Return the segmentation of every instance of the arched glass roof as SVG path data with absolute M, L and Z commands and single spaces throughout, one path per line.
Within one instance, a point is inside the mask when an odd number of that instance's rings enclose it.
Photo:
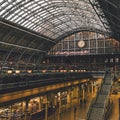
M 105 27 L 99 17 L 96 13 L 97 12 L 103 12 L 101 11 L 95 11 L 95 9 L 93 9 L 92 5 L 89 0 L 0 0 L 0 17 L 7 20 L 20 25 L 31 30 L 46 36 L 50 38 L 55 40 L 64 34 L 69 32 L 70 31 L 84 27 L 89 28 L 98 29 L 104 31 L 106 31 Z M 95 2 L 95 0 L 91 0 L 93 2 Z

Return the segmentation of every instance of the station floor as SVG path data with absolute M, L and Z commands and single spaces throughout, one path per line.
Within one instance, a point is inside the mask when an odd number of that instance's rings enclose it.
M 78 99 L 74 99 L 72 100 L 72 104 L 71 108 L 67 108 L 67 110 L 65 107 L 65 110 L 61 111 L 60 115 L 58 111 L 56 111 L 54 115 L 49 117 L 48 120 L 86 120 L 86 115 L 91 101 L 93 97 L 90 96 L 92 95 L 88 95 L 87 98 L 87 100 L 85 104 L 83 102 L 82 105 L 80 104 Z M 119 120 L 119 114 L 118 101 L 119 97 L 120 99 L 120 94 L 116 95 L 111 95 L 111 99 L 113 100 L 113 106 L 112 113 L 110 115 L 109 120 Z M 76 112 L 74 112 L 74 109 L 75 105 L 77 109 L 76 108 Z

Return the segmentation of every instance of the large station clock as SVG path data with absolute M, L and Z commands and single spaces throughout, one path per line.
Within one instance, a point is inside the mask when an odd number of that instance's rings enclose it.
M 83 48 L 85 45 L 85 41 L 81 40 L 78 42 L 78 46 L 81 48 Z

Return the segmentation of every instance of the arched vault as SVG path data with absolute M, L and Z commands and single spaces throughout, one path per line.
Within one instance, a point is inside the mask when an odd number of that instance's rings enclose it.
M 76 32 L 84 30 L 101 32 L 106 33 L 107 33 L 113 37 L 116 36 L 119 38 L 119 34 L 118 34 L 120 30 L 117 31 L 119 21 L 118 17 L 114 17 L 116 16 L 110 14 L 108 10 L 107 12 L 105 6 L 106 4 L 108 8 L 110 4 L 114 10 L 116 3 L 108 2 L 108 0 L 104 1 L 104 5 L 102 4 L 101 0 L 0 0 L 0 55 L 1 53 L 0 61 L 3 61 L 1 65 L 5 65 L 7 60 L 12 60 L 13 57 L 15 63 L 16 61 L 16 65 L 19 61 L 25 60 L 23 61 L 28 64 L 32 61 L 36 62 L 40 62 L 42 58 L 43 58 L 53 45 L 54 45 L 60 40 L 67 36 Z M 108 18 L 112 15 L 111 19 Z M 110 25 L 112 24 L 112 28 Z M 115 25 L 114 27 L 113 25 L 114 23 Z M 113 22 L 112 20 L 113 17 Z

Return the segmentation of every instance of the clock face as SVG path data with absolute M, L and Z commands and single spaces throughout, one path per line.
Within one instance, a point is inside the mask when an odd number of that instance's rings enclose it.
M 83 47 L 85 46 L 85 41 L 81 40 L 78 42 L 78 46 L 82 48 Z

